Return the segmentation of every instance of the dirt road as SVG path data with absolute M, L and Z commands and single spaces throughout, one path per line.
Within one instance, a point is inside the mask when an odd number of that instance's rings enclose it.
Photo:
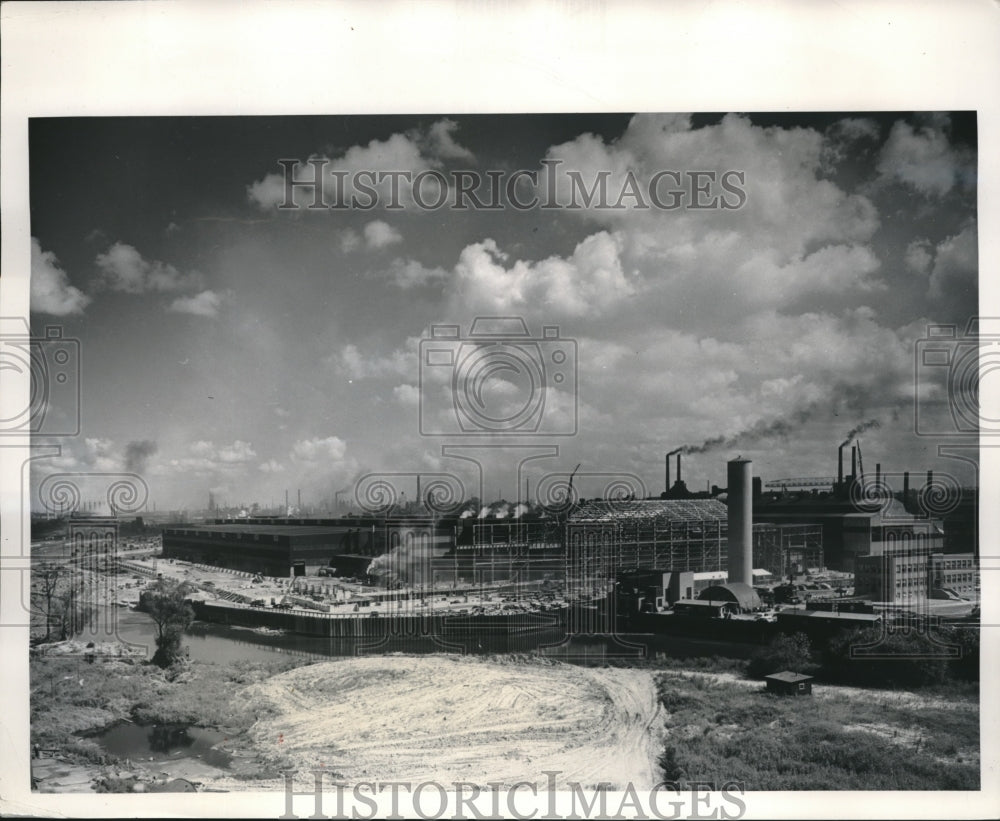
M 661 749 L 662 716 L 651 673 L 642 670 L 581 668 L 559 663 L 510 661 L 446 656 L 388 656 L 321 663 L 282 674 L 249 688 L 244 695 L 274 710 L 273 717 L 260 721 L 250 732 L 258 750 L 284 752 L 301 771 L 319 767 L 342 774 L 346 781 L 371 780 L 502 782 L 508 784 L 523 780 L 545 784 L 544 770 L 559 770 L 558 784 L 576 781 L 588 788 L 605 781 L 620 788 L 631 781 L 637 789 L 650 789 L 657 781 L 656 758 Z

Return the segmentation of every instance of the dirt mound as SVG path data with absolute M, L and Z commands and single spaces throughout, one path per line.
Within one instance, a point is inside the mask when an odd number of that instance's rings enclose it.
M 257 749 L 285 755 L 300 771 L 320 767 L 342 774 L 346 781 L 373 780 L 503 782 L 509 784 L 522 780 L 545 783 L 544 770 L 559 770 L 559 784 L 576 781 L 588 787 L 605 781 L 620 787 L 631 781 L 639 789 L 650 789 L 657 781 L 655 759 L 660 750 L 662 721 L 652 675 L 645 671 L 621 669 L 592 669 L 542 662 L 511 662 L 452 656 L 396 656 L 328 662 L 293 670 L 252 686 L 244 693 L 272 714 L 250 730 Z

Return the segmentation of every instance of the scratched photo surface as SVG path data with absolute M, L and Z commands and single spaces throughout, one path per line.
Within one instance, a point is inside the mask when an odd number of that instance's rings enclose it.
M 978 446 L 997 430 L 979 414 L 980 366 L 996 357 L 1000 323 L 978 313 L 977 112 L 962 111 L 31 118 L 30 128 L 31 321 L 3 320 L 4 366 L 31 372 L 31 397 L 3 433 L 30 433 L 38 452 L 23 473 L 31 508 L 30 699 L 32 789 L 49 793 L 263 791 L 315 795 L 361 807 L 386 786 L 436 806 L 438 789 L 473 796 L 523 783 L 522 793 L 564 790 L 585 803 L 609 790 L 644 796 L 657 785 L 684 808 L 700 797 L 731 819 L 743 815 L 746 791 L 980 789 Z M 576 810 L 616 813 L 621 798 Z M 516 813 L 509 791 L 497 812 Z

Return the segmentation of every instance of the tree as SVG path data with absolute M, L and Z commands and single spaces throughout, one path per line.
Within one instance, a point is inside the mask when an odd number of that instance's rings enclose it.
M 824 673 L 827 678 L 843 683 L 862 686 L 914 688 L 943 682 L 948 678 L 949 668 L 948 641 L 939 635 L 931 635 L 921 630 L 882 630 L 875 627 L 859 631 L 842 633 L 829 641 L 824 660 Z
M 748 666 L 748 674 L 755 679 L 785 670 L 803 673 L 810 672 L 815 669 L 810 641 L 805 634 L 798 632 L 790 635 L 784 633 L 772 640 L 767 646 L 756 651 Z
M 194 619 L 194 612 L 187 600 L 187 596 L 191 590 L 189 585 L 170 580 L 160 579 L 140 595 L 139 609 L 149 614 L 157 628 L 157 635 L 155 639 L 157 650 L 152 659 L 153 663 L 165 668 L 173 664 L 182 657 L 182 636 Z
M 46 562 L 32 569 L 31 607 L 33 612 L 44 620 L 45 628 L 44 642 L 48 642 L 52 637 L 53 628 L 57 629 L 59 638 L 64 641 L 83 624 L 82 584 L 79 571 L 69 567 L 49 562 Z

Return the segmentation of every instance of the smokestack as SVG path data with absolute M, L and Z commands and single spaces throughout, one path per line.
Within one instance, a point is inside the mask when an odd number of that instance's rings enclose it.
M 302 510 L 301 491 L 299 488 L 297 491 L 297 499 L 298 513 L 301 515 Z
M 881 482 L 881 464 L 876 462 L 875 475 L 875 479 L 876 487 L 879 487 Z
M 285 510 L 286 518 L 288 515 L 289 502 L 288 495 L 288 491 L 286 488 L 285 493 Z
M 838 488 L 842 487 L 844 482 L 843 461 L 843 450 L 846 445 L 840 444 L 838 451 Z
M 728 482 L 728 578 L 729 583 L 742 582 L 752 586 L 752 461 L 738 457 L 727 464 Z
M 682 454 L 678 451 L 676 459 L 676 466 L 677 478 L 678 484 L 681 480 L 681 456 Z
M 928 470 L 926 478 L 926 484 L 929 489 L 933 483 L 933 470 Z
M 665 490 L 668 494 L 670 490 L 670 458 L 671 454 L 669 452 L 665 457 Z
M 904 505 L 908 504 L 909 495 L 910 491 L 910 475 L 907 470 L 903 475 L 903 501 Z
M 416 477 L 416 500 L 419 505 L 422 501 L 421 492 L 421 478 L 419 472 Z
M 856 446 L 852 446 L 851 451 L 852 457 L 852 461 L 851 480 L 852 484 L 856 481 L 857 475 L 857 450 Z

